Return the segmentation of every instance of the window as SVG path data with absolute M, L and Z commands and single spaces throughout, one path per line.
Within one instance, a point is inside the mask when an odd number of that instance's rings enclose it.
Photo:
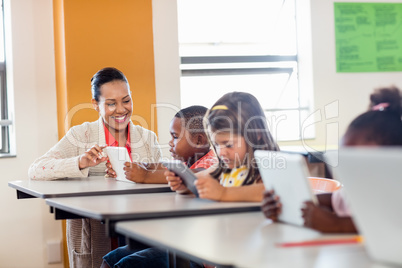
M 178 16 L 179 52 L 181 59 L 181 101 L 182 107 L 198 104 L 210 108 L 215 101 L 225 93 L 233 91 L 246 91 L 257 97 L 265 111 L 270 129 L 274 137 L 280 141 L 301 139 L 302 124 L 311 112 L 312 106 L 311 92 L 301 92 L 298 79 L 298 63 L 295 0 L 178 0 Z M 312 138 L 315 130 L 311 128 L 304 132 L 303 138 Z
M 0 0 L 1 5 L 0 20 L 0 154 L 10 154 L 10 128 L 12 124 L 12 120 L 9 120 L 9 115 L 7 102 L 8 98 L 7 99 L 6 76 L 4 40 L 4 36 L 3 1 Z

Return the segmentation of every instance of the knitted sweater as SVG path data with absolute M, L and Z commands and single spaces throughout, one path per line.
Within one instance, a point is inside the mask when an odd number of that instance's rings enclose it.
M 104 162 L 94 167 L 79 170 L 79 157 L 95 144 L 102 145 L 106 144 L 102 118 L 94 122 L 86 122 L 81 125 L 72 127 L 60 141 L 45 154 L 34 161 L 31 165 L 28 172 L 29 178 L 35 180 L 53 180 L 68 177 L 86 177 L 92 175 L 96 175 L 105 174 L 106 167 Z M 80 267 L 100 267 L 102 261 L 102 257 L 111 250 L 110 245 L 110 240 L 106 234 L 105 226 L 96 220 L 90 219 L 76 219 L 72 220 L 67 220 L 67 240 L 69 260 L 71 268 Z M 132 153 L 131 154 L 133 161 L 148 162 L 158 162 L 162 156 L 161 151 L 155 133 L 129 122 Z

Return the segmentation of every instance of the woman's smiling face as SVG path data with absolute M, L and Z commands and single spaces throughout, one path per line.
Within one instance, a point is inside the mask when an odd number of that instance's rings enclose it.
M 124 81 L 119 80 L 115 80 L 110 82 L 103 84 L 100 88 L 101 95 L 99 97 L 99 101 L 93 100 L 92 101 L 102 118 L 105 124 L 109 131 L 114 131 L 116 132 L 125 131 L 131 119 L 132 112 L 133 106 L 130 92 L 128 84 Z

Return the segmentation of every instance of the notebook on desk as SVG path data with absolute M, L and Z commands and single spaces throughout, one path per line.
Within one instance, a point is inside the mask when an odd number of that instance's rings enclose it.
M 402 149 L 382 148 L 377 147 L 375 148 L 347 148 L 339 150 L 338 154 L 327 154 L 328 161 L 334 161 L 339 160 L 338 165 L 333 168 L 334 177 L 343 183 L 348 202 L 353 213 L 353 217 L 356 225 L 359 231 L 363 236 L 365 246 L 370 256 L 377 261 L 398 264 L 402 265 Z
M 304 224 L 301 209 L 305 201 L 312 201 L 316 203 L 316 197 L 311 189 L 309 179 L 308 181 L 309 174 L 306 162 L 303 156 L 299 154 L 286 153 L 274 151 L 255 150 L 255 155 L 260 173 L 265 187 L 268 190 L 274 189 L 276 195 L 280 196 L 280 200 L 282 204 L 282 211 L 278 218 L 281 221 L 301 226 Z

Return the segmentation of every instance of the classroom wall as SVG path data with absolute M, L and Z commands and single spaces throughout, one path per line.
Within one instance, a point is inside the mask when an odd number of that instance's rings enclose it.
M 178 43 L 177 12 L 177 0 L 152 0 L 153 18 L 154 46 L 155 72 L 155 80 L 156 90 L 158 134 L 158 139 L 162 149 L 164 157 L 170 157 L 168 142 L 171 138 L 169 131 L 170 122 L 174 115 L 181 109 L 180 102 L 180 76 L 181 74 L 179 66 L 180 62 Z
M 316 124 L 316 140 L 312 141 L 306 141 L 307 145 L 334 143 L 333 138 L 336 128 L 329 123 L 339 124 L 337 137 L 341 137 L 345 131 L 349 123 L 359 114 L 363 112 L 367 109 L 369 101 L 369 94 L 376 88 L 382 86 L 387 86 L 393 84 L 402 88 L 402 72 L 360 73 L 337 73 L 335 61 L 335 39 L 333 5 L 334 2 L 351 2 L 349 1 L 317 0 L 310 0 L 312 48 L 312 62 L 315 109 L 321 111 L 322 115 L 322 121 Z M 324 112 L 326 107 L 335 112 L 337 105 L 339 114 L 330 119 L 326 119 Z M 355 0 L 352 2 L 382 2 L 377 0 Z M 388 0 L 385 2 L 394 3 L 402 3 L 400 0 Z M 328 142 L 327 138 L 333 140 Z
M 6 185 L 8 181 L 26 179 L 29 165 L 40 155 L 44 153 L 57 142 L 56 94 L 55 87 L 54 53 L 52 0 L 5 0 L 7 19 L 6 25 L 7 29 L 8 45 L 13 45 L 7 47 L 8 75 L 8 85 L 12 87 L 14 98 L 14 112 L 12 116 L 16 125 L 17 158 L 0 158 L 1 181 L 0 186 L 0 235 L 1 239 L 0 248 L 0 267 L 41 268 L 45 267 L 62 268 L 62 264 L 47 264 L 47 253 L 46 242 L 51 241 L 60 241 L 62 236 L 60 221 L 55 221 L 44 200 L 38 199 L 17 200 L 16 191 Z
M 133 122 L 148 129 L 157 130 L 156 114 L 153 108 L 155 101 L 155 86 L 153 48 L 152 13 L 152 3 L 148 1 L 137 1 L 123 0 L 119 1 L 101 0 L 71 0 L 67 1 L 61 0 L 53 0 L 57 6 L 54 18 L 58 25 L 55 30 L 57 55 L 56 60 L 57 82 L 59 104 L 58 108 L 59 118 L 59 134 L 63 135 L 70 127 L 88 121 L 95 121 L 98 117 L 91 104 L 91 90 L 90 79 L 97 71 L 105 67 L 116 67 L 125 74 L 129 82 L 133 100 Z
M 317 0 L 299 0 L 296 2 L 298 7 L 299 67 L 301 86 L 308 91 L 312 92 L 314 100 L 312 113 L 308 121 L 304 122 L 304 127 L 308 128 L 315 127 L 316 139 L 307 139 L 302 141 L 280 142 L 280 146 L 291 145 L 302 145 L 309 149 L 318 148 L 322 150 L 334 148 L 345 131 L 349 123 L 359 114 L 365 111 L 368 105 L 369 94 L 376 88 L 393 84 L 402 88 L 402 72 L 364 73 L 336 73 L 335 56 L 335 38 L 333 8 L 333 2 L 351 2 L 349 1 Z M 154 23 L 156 87 L 157 100 L 167 100 L 174 105 L 178 105 L 180 94 L 180 74 L 177 70 L 178 49 L 174 44 L 177 40 L 177 10 L 168 7 L 163 14 L 166 29 L 164 32 Z M 165 132 L 167 122 L 173 114 L 165 115 L 159 129 L 159 140 L 164 141 L 169 140 L 169 134 Z M 163 48 L 163 53 L 157 53 L 157 39 L 168 41 L 169 45 Z M 156 12 L 155 5 L 163 7 L 162 1 L 153 0 L 154 12 Z M 353 2 L 380 2 L 377 0 L 356 0 Z M 386 2 L 402 3 L 402 0 L 391 0 Z M 172 5 L 176 5 L 176 0 L 167 0 Z M 158 68 L 163 69 L 163 74 L 158 73 Z M 158 83 L 158 79 L 164 83 Z

